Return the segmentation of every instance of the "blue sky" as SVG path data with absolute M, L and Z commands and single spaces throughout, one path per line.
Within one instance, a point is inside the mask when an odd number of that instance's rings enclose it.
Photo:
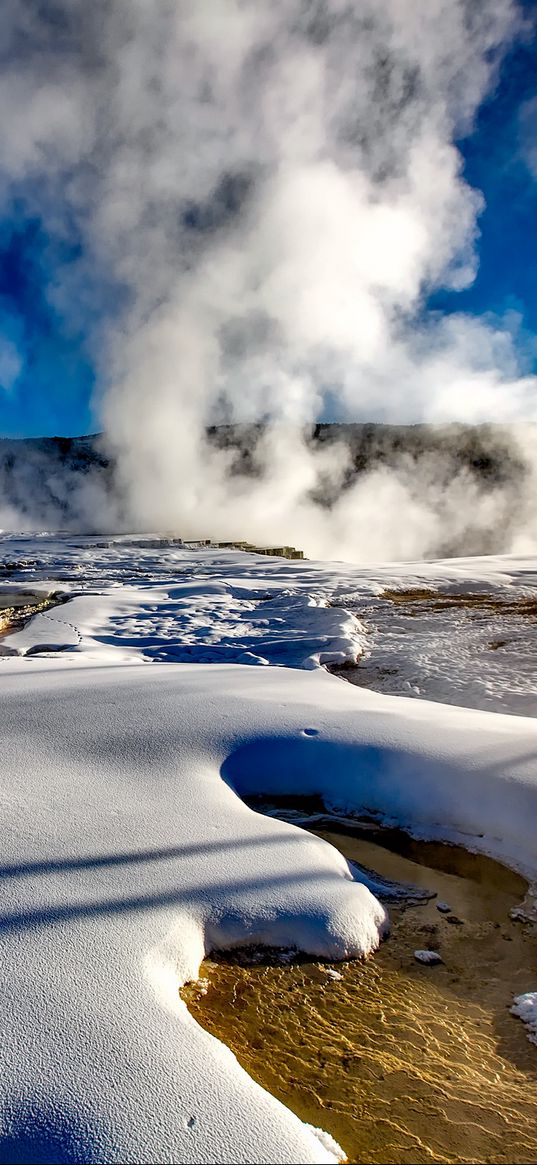
M 65 435 L 95 431 L 99 424 L 91 406 L 95 377 L 87 339 L 102 313 L 112 310 L 111 288 L 96 278 L 94 288 L 80 288 L 82 307 L 63 310 L 56 293 L 67 270 L 76 294 L 76 270 L 81 246 L 71 230 L 54 239 L 45 234 L 39 214 L 39 194 L 22 191 L 10 201 L 9 212 L 0 223 L 0 336 L 4 345 L 4 359 L 0 348 L 0 434 L 8 436 Z M 526 162 L 520 130 L 520 108 L 536 95 L 537 44 L 519 43 L 505 58 L 497 87 L 482 107 L 471 135 L 458 144 L 464 159 L 464 172 L 469 183 L 482 191 L 487 205 L 480 219 L 479 268 L 474 284 L 462 292 L 436 292 L 425 306 L 425 311 L 487 314 L 519 320 L 517 342 L 527 368 L 536 366 L 537 302 L 534 279 L 537 268 L 537 177 Z M 19 354 L 20 371 L 10 357 Z
M 0 225 L 0 305 L 3 334 L 21 353 L 24 362 L 18 378 L 0 394 L 0 432 L 4 435 L 22 436 L 75 434 L 90 431 L 95 425 L 90 403 L 94 379 L 91 364 L 84 350 L 83 337 L 80 331 L 67 329 L 63 314 L 52 305 L 50 292 L 60 267 L 76 259 L 76 248 L 51 242 L 44 234 L 39 220 L 26 214 L 24 202 L 13 206 L 11 217 Z
M 500 315 L 512 310 L 522 314 L 527 330 L 537 334 L 537 300 L 535 273 L 537 266 L 537 175 L 532 175 L 526 163 L 520 123 L 520 108 L 537 95 L 537 42 L 519 44 L 505 59 L 497 88 L 480 109 L 473 134 L 457 144 L 464 158 L 464 172 L 468 182 L 482 191 L 487 205 L 479 220 L 480 236 L 478 245 L 479 269 L 472 287 L 457 293 L 438 293 L 431 300 L 431 306 L 444 311 L 463 311 L 478 314 L 490 312 Z

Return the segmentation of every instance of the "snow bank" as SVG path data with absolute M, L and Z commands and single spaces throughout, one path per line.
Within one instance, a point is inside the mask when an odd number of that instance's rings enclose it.
M 351 688 L 325 673 L 263 668 L 148 665 L 76 669 L 58 659 L 5 662 L 3 669 L 4 746 L 1 761 L 4 814 L 2 943 L 6 982 L 2 1005 L 3 1065 L 1 1080 L 8 1143 L 31 1113 L 60 1135 L 78 1141 L 83 1161 L 316 1161 L 332 1159 L 300 1122 L 250 1081 L 225 1049 L 195 1025 L 176 995 L 180 982 L 195 975 L 206 949 L 249 941 L 294 945 L 334 959 L 373 948 L 385 925 L 384 912 L 368 890 L 352 881 L 345 861 L 332 847 L 292 826 L 254 814 L 239 801 L 219 772 L 240 791 L 320 793 L 337 806 L 372 810 L 442 837 L 468 832 L 469 843 L 526 865 L 535 860 L 532 825 L 537 807 L 537 783 L 532 769 L 537 743 L 536 723 L 383 697 Z
M 5 1157 L 16 1143 L 22 1159 L 31 1159 L 30 1126 L 52 1144 L 79 1145 L 78 1156 L 54 1158 L 90 1161 L 330 1161 L 334 1155 L 292 1115 L 248 1079 L 229 1051 L 198 1028 L 178 999 L 178 985 L 196 974 L 203 954 L 212 947 L 252 941 L 298 946 L 335 959 L 374 949 L 385 927 L 385 911 L 365 887 L 354 882 L 342 856 L 318 838 L 250 812 L 220 778 L 219 772 L 231 749 L 252 734 L 256 722 L 275 725 L 280 707 L 262 694 L 241 711 L 243 673 L 263 677 L 267 669 L 168 667 L 72 668 L 57 660 L 27 660 L 24 670 L 9 661 L 3 667 L 3 750 L 1 760 L 3 815 L 3 896 L 0 935 L 5 981 L 2 1005 L 2 1068 L 0 1088 Z
M 402 826 L 421 836 L 460 843 L 507 862 L 532 878 L 536 870 L 535 825 L 537 818 L 537 721 L 382 695 L 347 685 L 324 673 L 298 674 L 289 682 L 272 669 L 265 670 L 265 698 L 285 693 L 285 712 L 280 712 L 280 731 L 264 731 L 260 725 L 257 735 L 231 752 L 222 769 L 224 777 L 241 795 L 294 793 L 320 796 L 335 813 L 371 813 L 387 824 Z M 301 700 L 304 730 L 293 733 L 282 730 L 285 724 L 299 728 L 291 713 L 299 708 Z M 252 697 L 252 688 L 245 681 L 241 701 Z

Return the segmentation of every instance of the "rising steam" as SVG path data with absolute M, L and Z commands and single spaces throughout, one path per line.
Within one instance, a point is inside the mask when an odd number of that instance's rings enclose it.
M 77 498 L 81 521 L 144 528 L 175 528 L 185 536 L 239 537 L 301 545 L 309 555 L 355 558 L 420 556 L 467 529 L 503 523 L 512 495 L 430 462 L 374 471 L 345 491 L 329 510 L 312 500 L 327 482 L 336 493 L 348 459 L 343 448 L 311 450 L 303 428 L 324 414 L 339 420 L 514 422 L 537 418 L 537 380 L 520 367 L 515 340 L 517 321 L 426 315 L 423 302 L 432 287 L 464 288 L 474 279 L 481 195 L 466 184 L 454 140 L 470 131 L 475 113 L 496 79 L 502 56 L 523 27 L 519 10 L 508 0 L 119 0 L 61 0 L 47 6 L 35 0 L 6 0 L 4 53 L 13 62 L 0 79 L 1 108 L 9 110 L 1 195 L 6 204 L 21 193 L 52 234 L 75 232 L 83 246 L 49 291 L 68 328 L 84 326 L 98 372 L 97 403 L 109 447 L 118 460 L 118 497 L 98 493 Z M 234 474 L 231 454 L 206 443 L 208 424 L 261 421 L 267 424 L 256 450 L 257 476 L 247 479 Z M 519 527 L 504 549 L 534 545 L 529 498 L 519 504 Z M 106 289 L 107 312 L 95 311 L 100 286 Z M 529 467 L 537 459 L 519 429 Z

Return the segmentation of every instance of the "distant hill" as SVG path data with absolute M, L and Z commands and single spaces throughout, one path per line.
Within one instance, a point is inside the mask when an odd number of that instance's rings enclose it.
M 404 457 L 417 462 L 428 456 L 448 460 L 453 468 L 465 468 L 479 477 L 497 482 L 507 480 L 524 473 L 524 464 L 519 452 L 514 432 L 507 427 L 488 424 L 469 426 L 456 423 L 439 426 L 425 424 L 393 425 L 374 423 L 328 423 L 316 425 L 306 431 L 307 440 L 315 447 L 322 448 L 342 442 L 350 449 L 352 467 L 349 472 L 348 481 L 381 465 L 396 468 Z M 217 447 L 237 449 L 236 471 L 246 473 L 255 472 L 253 453 L 264 429 L 262 425 L 229 425 L 208 429 L 208 437 Z
M 102 438 L 98 435 L 91 436 L 14 439 L 0 438 L 0 528 L 11 511 L 15 511 L 23 525 L 25 517 L 31 526 L 37 521 L 40 525 L 53 523 L 58 528 L 69 525 L 74 499 L 82 485 L 91 481 L 101 496 L 114 489 L 114 467 L 110 459 L 102 450 Z
M 305 432 L 305 439 L 316 449 L 327 449 L 343 443 L 348 451 L 342 485 L 337 486 L 337 495 L 361 476 L 381 466 L 411 475 L 414 470 L 434 479 L 437 486 L 452 479 L 457 472 L 464 470 L 481 484 L 492 489 L 502 488 L 512 493 L 514 502 L 520 493 L 527 470 L 513 430 L 495 425 L 466 426 L 459 424 L 432 426 L 421 424 L 402 426 L 367 423 L 357 424 L 318 424 Z M 10 512 L 15 512 L 20 524 L 65 528 L 103 529 L 98 510 L 105 509 L 105 498 L 117 497 L 114 460 L 107 452 L 103 435 L 22 439 L 0 439 L 0 526 L 8 525 Z M 231 473 L 249 476 L 259 472 L 254 452 L 264 430 L 262 425 L 228 425 L 209 429 L 207 435 L 212 446 L 233 452 Z M 464 545 L 438 545 L 438 554 L 495 552 L 503 547 L 505 530 L 494 529 L 465 539 Z M 336 499 L 335 487 L 327 481 L 318 490 L 314 501 L 328 508 Z

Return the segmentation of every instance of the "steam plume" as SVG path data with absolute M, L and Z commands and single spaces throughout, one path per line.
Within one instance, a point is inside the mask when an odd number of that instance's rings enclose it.
M 74 232 L 83 242 L 82 254 L 67 264 L 49 293 L 70 328 L 88 319 L 88 338 L 98 370 L 97 406 L 110 448 L 118 458 L 121 502 L 99 498 L 103 524 L 175 528 L 181 533 L 296 543 L 309 554 L 356 558 L 425 555 L 438 541 L 438 524 L 463 533 L 469 516 L 478 530 L 500 520 L 513 498 L 432 464 L 377 471 L 344 492 L 329 511 L 311 500 L 324 481 L 336 486 L 345 469 L 345 450 L 312 451 L 303 438 L 304 427 L 326 412 L 342 420 L 513 422 L 537 418 L 537 379 L 521 368 L 514 337 L 516 321 L 425 315 L 424 298 L 433 287 L 464 288 L 474 278 L 481 195 L 465 182 L 455 141 L 470 130 L 479 105 L 495 83 L 502 56 L 523 27 L 520 11 L 508 0 L 274 0 L 119 0 L 108 2 L 6 0 L 5 53 L 13 65 L 2 72 L 0 99 L 10 111 L 1 194 L 6 204 L 20 191 L 55 234 Z M 256 452 L 258 476 L 247 481 L 232 472 L 232 455 L 207 445 L 206 425 L 257 420 L 268 424 Z M 533 544 L 529 506 L 519 508 L 524 527 L 506 547 Z M 107 287 L 107 312 L 95 312 L 100 287 Z

